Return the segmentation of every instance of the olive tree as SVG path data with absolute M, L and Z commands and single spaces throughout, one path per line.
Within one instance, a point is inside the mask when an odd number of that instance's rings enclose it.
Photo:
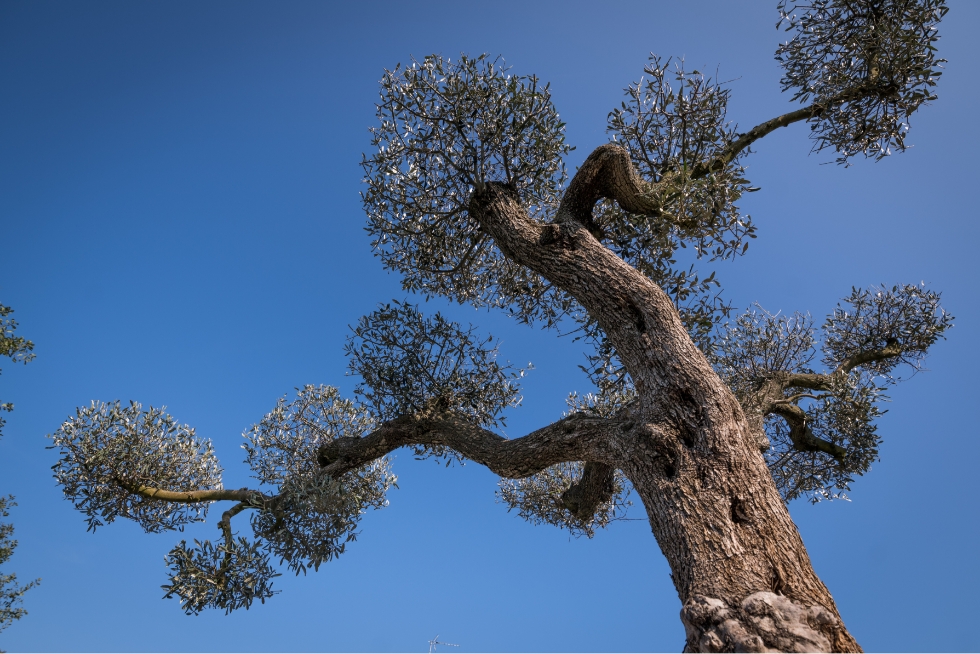
M 796 497 L 816 501 L 838 497 L 877 460 L 880 438 L 874 425 L 889 386 L 919 370 L 926 352 L 952 324 L 935 291 L 911 284 L 854 288 L 820 323 L 807 315 L 784 316 L 756 307 L 739 314 L 721 297 L 718 280 L 678 261 L 681 247 L 706 262 L 743 256 L 757 228 L 738 206 L 743 194 L 758 190 L 746 178 L 745 160 L 759 140 L 781 127 L 806 122 L 816 152 L 830 151 L 842 165 L 905 150 L 909 116 L 933 98 L 942 62 L 935 54 L 938 22 L 946 11 L 941 0 L 818 0 L 795 6 L 785 0 L 778 7 L 788 38 L 775 53 L 784 71 L 782 86 L 803 106 L 742 132 L 727 118 L 728 87 L 678 62 L 653 56 L 607 121 L 611 140 L 590 154 L 569 180 L 564 163 L 570 149 L 547 83 L 511 73 L 500 58 L 430 56 L 384 72 L 370 152 L 364 156 L 363 203 L 375 252 L 385 267 L 400 274 L 405 291 L 505 312 L 528 325 L 576 330 L 590 352 L 583 364 L 594 391 L 570 396 L 567 414 L 518 439 L 498 435 L 504 410 L 519 404 L 522 370 L 497 362 L 494 340 L 408 302 L 387 303 L 357 322 L 348 341 L 349 371 L 361 379 L 351 399 L 329 386 L 305 386 L 244 433 L 246 460 L 258 482 L 256 488 L 224 489 L 212 445 L 160 409 L 98 401 L 80 409 L 52 435 L 61 454 L 54 475 L 93 529 L 125 516 L 156 533 L 203 520 L 211 503 L 223 502 L 219 541 L 180 542 L 167 557 L 171 577 L 164 590 L 190 614 L 212 607 L 229 611 L 269 599 L 279 568 L 304 573 L 343 553 L 366 509 L 383 507 L 393 480 L 388 454 L 405 446 L 421 457 L 474 461 L 500 476 L 499 500 L 524 518 L 589 536 L 621 515 L 630 492 L 642 503 L 679 595 L 689 651 L 860 651 L 815 571 L 785 505 Z M 252 537 L 238 536 L 231 524 L 243 511 L 250 514 Z

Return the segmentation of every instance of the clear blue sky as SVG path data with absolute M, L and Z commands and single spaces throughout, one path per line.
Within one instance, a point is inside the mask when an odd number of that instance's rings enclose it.
M 327 383 L 351 391 L 342 350 L 348 326 L 381 302 L 405 296 L 371 255 L 359 201 L 360 169 L 382 69 L 427 53 L 500 53 L 520 72 L 550 81 L 572 145 L 571 169 L 605 139 L 605 119 L 650 53 L 678 56 L 734 82 L 730 117 L 746 128 L 792 108 L 778 88 L 776 2 L 501 2 L 497 3 L 17 2 L 6 0 L 0 10 L 0 302 L 15 308 L 22 334 L 36 341 L 37 360 L 25 367 L 1 362 L 0 399 L 17 403 L 0 442 L 0 492 L 18 496 L 13 519 L 21 545 L 6 569 L 44 582 L 24 598 L 29 615 L 0 635 L 0 647 L 12 651 L 424 650 L 435 634 L 467 651 L 679 650 L 683 644 L 679 605 L 664 558 L 644 521 L 617 523 L 591 541 L 525 523 L 494 502 L 495 478 L 475 464 L 447 469 L 399 453 L 394 464 L 402 487 L 390 494 L 391 507 L 368 515 L 350 552 L 305 578 L 280 577 L 281 595 L 246 612 L 185 617 L 175 600 L 161 600 L 165 555 L 180 538 L 214 538 L 216 517 L 181 534 L 143 535 L 135 524 L 115 523 L 93 535 L 52 481 L 46 439 L 79 404 L 116 398 L 161 406 L 214 442 L 231 488 L 249 484 L 239 435 L 297 385 Z M 936 345 L 925 373 L 898 387 L 882 423 L 882 461 L 854 485 L 851 502 L 790 506 L 817 570 L 829 586 L 851 631 L 867 650 L 980 650 L 975 466 L 980 454 L 970 396 L 980 362 L 978 349 L 976 168 L 980 3 L 955 2 L 942 28 L 941 54 L 949 60 L 936 103 L 914 116 L 910 151 L 877 164 L 861 162 L 846 170 L 809 154 L 806 126 L 797 125 L 768 137 L 748 160 L 751 181 L 763 188 L 744 202 L 761 232 L 745 258 L 718 271 L 734 303 L 824 316 L 853 285 L 928 282 L 958 319 L 948 341 Z M 537 366 L 525 383 L 525 406 L 511 413 L 507 433 L 516 436 L 558 418 L 569 390 L 587 390 L 578 343 L 518 326 L 497 314 L 450 306 L 449 314 L 502 337 L 501 357 Z

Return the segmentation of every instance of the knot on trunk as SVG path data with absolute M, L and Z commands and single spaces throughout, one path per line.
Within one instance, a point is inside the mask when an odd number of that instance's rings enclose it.
M 830 652 L 838 626 L 838 621 L 832 612 L 820 605 L 804 606 L 782 595 L 770 592 L 759 592 L 746 597 L 738 607 L 732 607 L 719 599 L 695 595 L 685 603 L 680 613 L 687 633 L 686 651 L 717 652 Z

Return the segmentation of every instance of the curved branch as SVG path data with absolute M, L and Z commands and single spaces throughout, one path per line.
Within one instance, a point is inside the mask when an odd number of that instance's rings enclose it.
M 847 358 L 832 372 L 827 374 L 813 373 L 791 373 L 785 372 L 777 373 L 773 379 L 778 383 L 780 391 L 790 388 L 800 388 L 821 391 L 832 391 L 832 381 L 835 376 L 846 375 L 854 369 L 864 364 L 901 356 L 903 352 L 901 345 L 892 338 L 883 349 L 859 352 Z
M 485 466 L 501 477 L 520 478 L 529 476 L 558 463 L 587 460 L 613 464 L 619 459 L 615 442 L 616 432 L 630 430 L 633 422 L 591 417 L 574 414 L 515 440 L 506 439 L 486 429 L 452 417 L 430 419 L 406 416 L 390 421 L 364 438 L 348 437 L 335 440 L 319 448 L 318 461 L 326 474 L 335 477 L 360 467 L 403 446 L 415 445 L 448 447 L 470 460 Z
M 894 339 L 889 339 L 886 343 L 886 347 L 879 350 L 875 350 L 860 352 L 845 359 L 839 366 L 835 373 L 846 373 L 863 364 L 900 356 L 904 353 L 900 344 Z
M 624 211 L 636 214 L 655 215 L 661 210 L 662 204 L 655 191 L 657 186 L 643 180 L 637 173 L 626 149 L 616 143 L 608 143 L 595 149 L 582 165 L 570 183 L 559 208 L 559 215 L 565 212 L 595 233 L 597 227 L 593 222 L 592 209 L 601 197 L 615 199 Z M 753 143 L 779 128 L 819 115 L 829 103 L 815 104 L 810 105 L 763 122 L 742 135 L 711 160 L 695 166 L 691 173 L 691 179 L 698 179 L 723 168 Z
M 615 199 L 625 211 L 636 214 L 655 215 L 661 210 L 660 200 L 653 192 L 656 187 L 642 179 L 637 173 L 626 149 L 616 143 L 609 143 L 598 147 L 591 153 L 570 182 L 558 210 L 559 221 L 563 214 L 576 220 L 593 232 L 597 229 L 592 216 L 593 207 L 602 198 Z
M 771 412 L 784 418 L 790 428 L 789 435 L 795 449 L 799 451 L 808 452 L 820 451 L 830 455 L 839 461 L 843 459 L 847 453 L 846 449 L 835 444 L 815 436 L 807 424 L 805 412 L 795 404 L 775 404 L 770 407 Z
M 796 122 L 809 119 L 820 113 L 824 107 L 812 104 L 802 108 L 763 122 L 742 135 L 729 145 L 709 162 L 695 166 L 691 175 L 692 179 L 700 178 L 721 169 L 736 158 L 738 154 L 760 139 L 779 128 L 784 127 Z

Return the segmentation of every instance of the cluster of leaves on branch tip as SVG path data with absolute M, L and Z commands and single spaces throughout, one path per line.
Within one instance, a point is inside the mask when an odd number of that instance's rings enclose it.
M 192 429 L 179 423 L 162 408 L 143 411 L 140 404 L 133 402 L 126 408 L 118 403 L 93 402 L 90 406 L 81 408 L 52 435 L 53 447 L 60 449 L 61 458 L 53 468 L 55 477 L 67 497 L 86 516 L 90 531 L 119 517 L 134 519 L 148 532 L 181 529 L 188 523 L 202 521 L 207 513 L 207 503 L 173 504 L 143 497 L 131 491 L 142 486 L 160 489 L 178 489 L 185 491 L 221 489 L 221 470 L 210 441 L 198 439 Z
M 346 543 L 356 539 L 356 527 L 366 509 L 387 507 L 386 491 L 396 482 L 387 457 L 382 457 L 365 466 L 334 479 L 322 473 L 317 463 L 317 453 L 322 446 L 338 438 L 359 438 L 374 427 L 374 419 L 362 408 L 340 396 L 335 387 L 310 385 L 298 390 L 296 399 L 289 403 L 280 398 L 275 409 L 245 433 L 247 462 L 261 483 L 276 486 L 276 495 L 252 515 L 251 524 L 256 537 L 263 540 L 265 548 L 298 574 L 311 566 L 315 571 L 322 563 L 344 553 Z
M 861 354 L 895 348 L 900 354 L 861 363 L 867 372 L 890 383 L 896 380 L 894 372 L 897 366 L 904 363 L 913 373 L 920 369 L 927 350 L 952 326 L 953 317 L 942 308 L 939 293 L 925 289 L 924 285 L 905 285 L 888 290 L 884 286 L 865 289 L 853 288 L 851 293 L 828 317 L 823 327 L 825 334 L 823 363 L 830 367 L 845 365 Z
M 896 367 L 903 365 L 913 373 L 920 369 L 925 352 L 952 327 L 952 318 L 940 306 L 940 295 L 919 285 L 854 289 L 827 318 L 818 333 L 810 316 L 771 314 L 759 308 L 748 311 L 723 327 L 712 359 L 716 369 L 738 397 L 751 423 L 764 432 L 769 444 L 764 456 L 785 500 L 806 497 L 813 501 L 843 497 L 855 477 L 866 473 L 878 456 L 879 437 L 874 423 L 884 412 L 878 405 L 887 398 L 884 393 L 888 386 L 900 380 Z M 845 450 L 842 457 L 800 446 L 792 437 L 790 424 L 774 409 L 779 403 L 795 405 L 804 411 L 807 434 Z M 788 374 L 810 375 L 805 387 L 788 386 L 773 398 L 770 384 Z M 819 348 L 823 350 L 823 362 L 827 369 L 822 374 L 812 368 Z
M 460 417 L 483 426 L 503 425 L 502 410 L 520 404 L 519 381 L 526 371 L 496 361 L 497 352 L 492 335 L 481 339 L 472 327 L 466 328 L 447 320 L 439 312 L 427 318 L 413 304 L 395 302 L 383 306 L 359 320 L 346 346 L 351 372 L 362 378 L 355 391 L 382 421 L 405 415 L 424 417 Z
M 832 147 L 838 154 L 837 162 L 847 164 L 850 158 L 858 154 L 877 159 L 904 149 L 909 117 L 921 106 L 936 98 L 934 91 L 945 60 L 936 57 L 937 25 L 948 9 L 942 0 L 779 0 L 780 22 L 795 35 L 777 49 L 776 58 L 784 69 L 782 88 L 793 92 L 793 101 L 811 102 L 818 110 L 810 122 L 815 152 Z
M 0 356 L 9 358 L 16 363 L 27 363 L 34 359 L 33 350 L 34 346 L 33 342 L 15 334 L 17 323 L 14 319 L 7 317 L 14 311 L 9 307 L 0 304 Z M 0 411 L 8 412 L 13 410 L 13 404 L 8 402 L 0 402 Z M 0 436 L 2 436 L 2 429 L 5 423 L 4 419 L 0 416 Z
M 460 56 L 456 61 L 432 55 L 384 73 L 377 113 L 379 124 L 371 128 L 373 153 L 362 161 L 367 189 L 362 195 L 373 246 L 385 266 L 401 273 L 405 290 L 443 296 L 481 306 L 506 307 L 524 321 L 543 320 L 550 325 L 572 306 L 571 300 L 531 271 L 510 261 L 496 248 L 468 209 L 472 194 L 490 183 L 504 183 L 515 192 L 531 216 L 544 221 L 557 207 L 566 176 L 563 158 L 571 149 L 565 142 L 565 127 L 552 103 L 549 88 L 535 77 L 513 75 L 500 58 Z
M 255 600 L 262 602 L 278 592 L 272 590 L 271 579 L 278 576 L 269 562 L 270 554 L 262 550 L 261 542 L 250 542 L 244 538 L 235 539 L 230 538 L 216 545 L 207 540 L 202 542 L 195 540 L 192 547 L 182 540 L 164 559 L 170 571 L 171 583 L 161 587 L 167 592 L 164 597 L 169 599 L 176 595 L 180 599 L 182 609 L 189 615 L 197 614 L 207 608 L 215 607 L 224 609 L 226 614 L 240 608 L 248 609 Z

